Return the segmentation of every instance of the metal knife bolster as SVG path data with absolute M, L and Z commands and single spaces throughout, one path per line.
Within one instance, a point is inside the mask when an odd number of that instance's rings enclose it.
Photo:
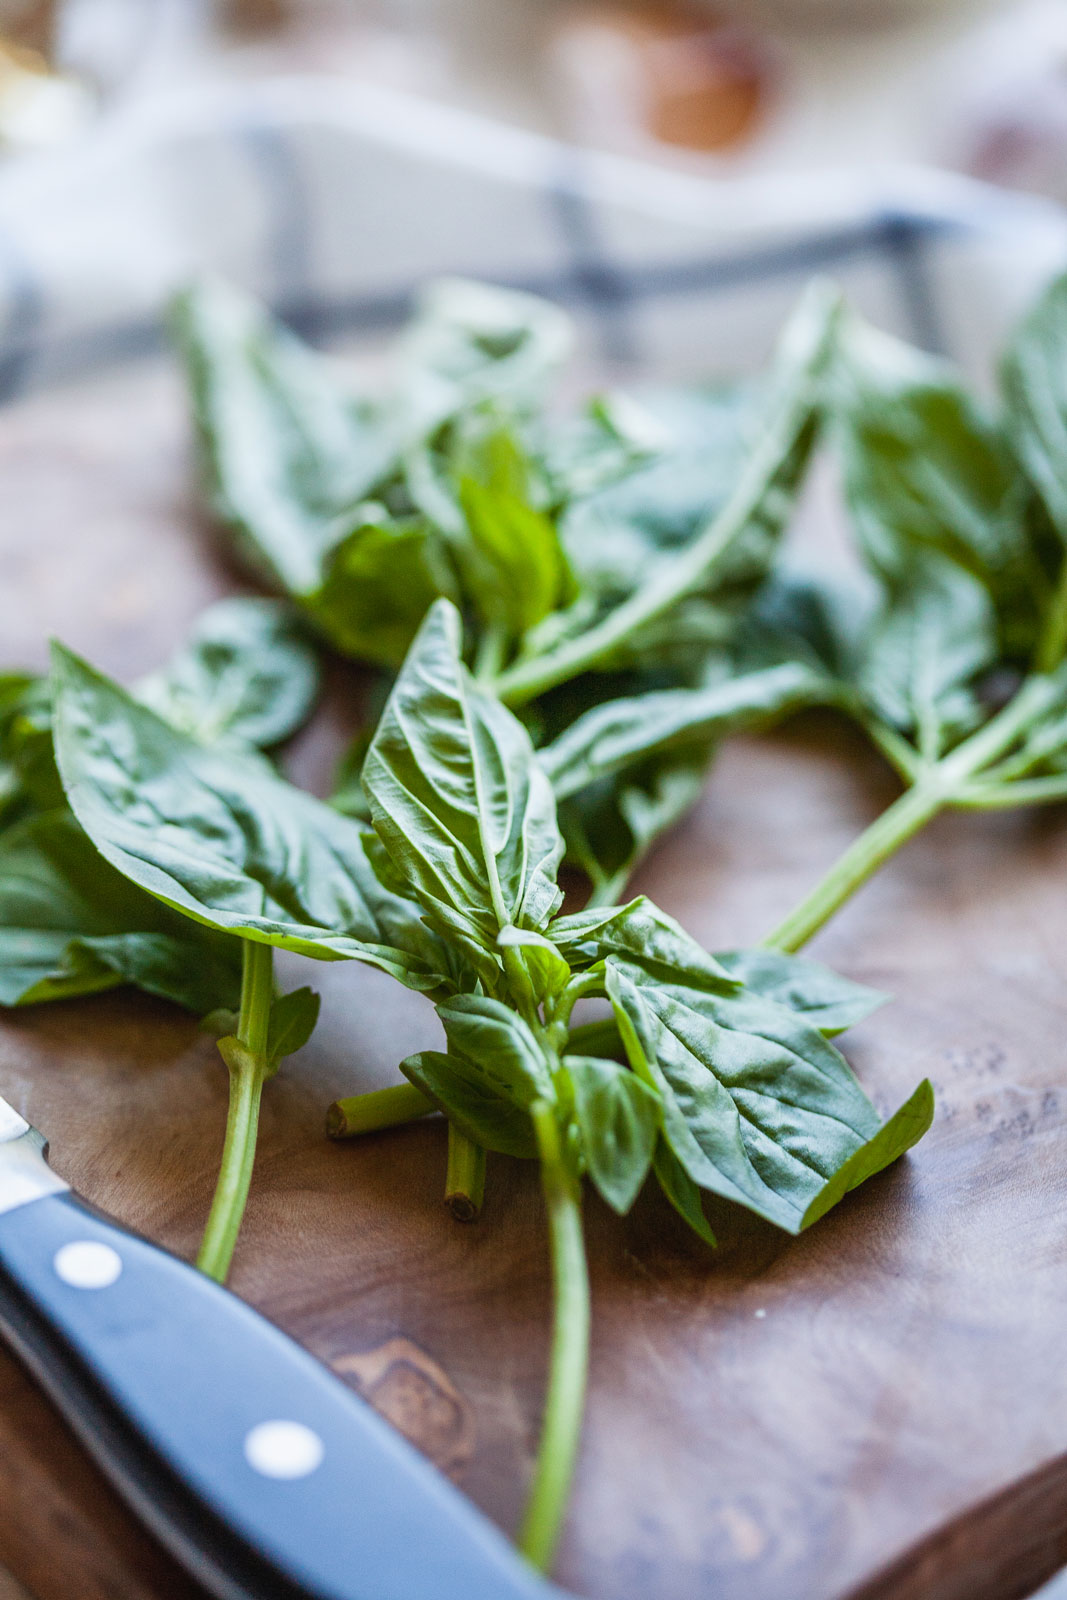
M 245 1304 L 183 1262 L 85 1206 L 46 1165 L 41 1138 L 0 1100 L 0 1332 L 34 1372 L 103 1469 L 165 1544 L 214 1594 L 234 1600 L 542 1600 L 560 1593 L 538 1577 L 487 1519 L 379 1417 L 314 1359 Z

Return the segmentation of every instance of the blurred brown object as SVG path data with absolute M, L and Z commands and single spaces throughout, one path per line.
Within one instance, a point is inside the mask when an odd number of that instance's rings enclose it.
M 629 124 L 633 137 L 697 152 L 729 152 L 752 137 L 762 121 L 775 77 L 772 53 L 753 31 L 699 7 L 653 2 L 583 7 L 569 13 L 559 32 L 556 45 L 567 76 L 571 81 L 579 119 L 613 123 L 618 134 Z
M 279 29 L 292 19 L 290 14 L 298 12 L 299 6 L 287 4 L 287 0 L 227 0 L 221 8 L 223 25 L 230 31 L 240 34 L 258 34 L 269 33 Z
M 57 6 L 54 0 L 0 0 L 0 37 L 4 42 L 20 49 L 33 51 L 47 60 L 51 58 L 53 49 Z

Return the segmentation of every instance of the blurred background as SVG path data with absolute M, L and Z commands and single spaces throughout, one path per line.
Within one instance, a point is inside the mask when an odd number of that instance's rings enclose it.
M 1067 7 L 1059 0 L 213 0 L 0 0 L 0 139 L 8 159 L 78 138 L 122 103 L 182 84 L 288 73 L 325 73 L 349 83 L 393 86 L 578 142 L 700 173 L 743 178 L 757 172 L 906 161 L 928 163 L 1059 198 L 1067 198 Z

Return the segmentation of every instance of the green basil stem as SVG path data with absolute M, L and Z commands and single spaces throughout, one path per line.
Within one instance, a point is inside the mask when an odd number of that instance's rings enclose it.
M 199 1269 L 222 1284 L 227 1278 L 246 1205 L 254 1162 L 262 1087 L 271 1072 L 267 1051 L 269 1018 L 273 995 L 273 954 L 271 946 L 247 940 L 243 941 L 242 987 L 237 1040 L 244 1048 L 229 1055 L 230 1095 L 222 1159 L 214 1197 L 197 1259 Z
M 448 1154 L 445 1193 L 445 1203 L 459 1222 L 474 1222 L 480 1214 L 484 1196 L 486 1158 L 485 1150 L 469 1138 L 450 1121 L 448 1131 Z
M 1046 673 L 1051 672 L 1059 665 L 1067 651 L 1067 558 L 1061 566 L 1059 577 L 1045 619 L 1034 657 L 1035 671 Z
M 554 1109 L 540 1100 L 530 1107 L 540 1154 L 543 1192 L 548 1216 L 554 1287 L 552 1346 L 543 1424 L 530 1498 L 518 1540 L 519 1547 L 540 1570 L 547 1570 L 552 1563 L 567 1507 L 580 1437 L 587 1377 L 590 1321 L 590 1294 L 583 1233 L 580 1188 L 565 1166 Z
M 834 866 L 783 922 L 761 941 L 765 947 L 791 954 L 804 946 L 889 857 L 927 824 L 942 809 L 960 802 L 974 805 L 968 794 L 968 783 L 1011 747 L 1032 719 L 1051 703 L 1056 687 L 1047 675 L 1033 674 L 999 713 L 946 756 L 919 769 L 914 783 L 853 842 Z
M 326 1132 L 331 1139 L 345 1139 L 403 1124 L 435 1113 L 439 1108 L 412 1084 L 404 1083 L 396 1086 L 343 1098 L 330 1105 L 326 1115 Z

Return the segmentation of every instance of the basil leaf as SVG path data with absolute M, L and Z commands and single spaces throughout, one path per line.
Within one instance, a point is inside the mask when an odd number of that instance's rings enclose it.
M 1001 433 L 948 367 L 853 319 L 840 334 L 832 400 L 846 496 L 860 546 L 872 568 L 892 585 L 910 585 L 916 556 L 943 555 L 975 576 L 993 597 L 1010 647 L 1029 642 L 1036 620 L 1034 584 L 1044 582 L 1034 571 L 1027 530 L 1028 494 Z
M 562 1062 L 573 1092 L 574 1113 L 581 1135 L 581 1146 L 590 1178 L 606 1202 L 621 1215 L 629 1211 L 649 1172 L 659 1131 L 660 1097 L 631 1072 L 611 1061 L 570 1055 Z
M 924 1132 L 933 1110 L 928 1084 L 884 1128 L 844 1059 L 820 1033 L 790 1011 L 745 992 L 727 997 L 649 979 L 640 969 L 608 962 L 607 985 L 633 1069 L 662 1094 L 665 1138 L 690 1177 L 700 1186 L 739 1203 L 791 1233 L 797 1233 L 849 1188 L 900 1154 Z M 841 1170 L 862 1151 L 862 1156 L 841 1179 Z
M 649 409 L 625 394 L 608 393 L 594 396 L 577 415 L 563 419 L 547 418 L 543 424 L 538 455 L 555 504 L 561 507 L 630 477 L 633 472 L 648 465 L 672 445 L 672 434 Z
M 505 627 L 510 637 L 519 638 L 550 614 L 576 598 L 576 583 L 552 519 L 530 502 L 527 465 L 510 432 L 498 428 L 479 442 L 477 453 L 459 479 L 459 499 L 465 517 L 467 538 L 453 545 L 465 588 L 485 623 Z
M 288 737 L 307 720 L 319 691 L 318 658 L 292 609 L 281 602 L 254 598 L 225 599 L 201 614 L 183 645 L 163 669 L 140 682 L 136 697 L 177 728 L 206 743 L 230 739 L 267 750 Z
M 201 1014 L 236 1005 L 241 988 L 241 955 L 238 943 L 186 919 L 140 890 L 105 862 L 67 810 L 30 817 L 7 830 L 0 839 L 0 1004 L 12 1006 L 93 993 L 129 982 Z
M 215 280 L 198 283 L 176 299 L 172 321 L 187 371 L 205 481 L 214 514 L 236 534 L 247 560 L 288 593 L 301 596 L 319 588 L 322 559 L 336 540 L 336 518 L 367 496 L 392 463 L 396 450 L 370 406 L 355 395 L 334 363 L 306 347 L 251 298 Z
M 761 948 L 750 948 L 717 953 L 715 959 L 748 990 L 804 1016 L 825 1036 L 833 1036 L 857 1024 L 886 1001 L 888 996 L 877 990 L 845 978 L 818 962 Z
M 570 968 L 558 949 L 550 940 L 531 930 L 518 929 L 510 926 L 501 931 L 498 940 L 499 947 L 518 949 L 531 982 L 533 993 L 537 1004 L 554 1001 L 563 991 L 572 976 Z
M 454 607 L 442 599 L 430 610 L 399 675 L 366 758 L 362 779 L 377 831 L 394 866 L 436 926 L 492 952 L 501 929 L 509 925 L 543 930 L 562 899 L 554 879 L 562 850 L 550 785 L 536 760 L 527 733 L 514 716 L 472 681 L 460 657 L 460 622 Z
M 657 1141 L 653 1161 L 653 1170 L 662 1191 L 670 1203 L 682 1218 L 710 1248 L 717 1248 L 717 1241 L 702 1210 L 701 1192 L 673 1152 L 662 1133 Z
M 572 335 L 569 319 L 555 305 L 532 295 L 461 279 L 439 279 L 420 295 L 415 320 L 397 347 L 399 372 L 395 409 L 403 419 L 404 432 L 412 442 L 424 439 L 459 411 L 497 400 L 519 413 L 531 410 L 542 401 L 549 381 L 570 354 Z
M 649 977 L 683 981 L 698 988 L 707 988 L 725 996 L 740 989 L 741 983 L 684 931 L 683 927 L 643 895 L 620 908 L 592 909 L 555 919 L 550 928 L 550 936 L 573 969 L 580 970 L 608 958 L 638 964 Z
M 537 752 L 559 800 L 648 756 L 692 744 L 706 750 L 710 742 L 745 727 L 760 726 L 780 715 L 826 699 L 835 693 L 828 679 L 800 663 L 787 664 L 719 682 L 702 689 L 667 690 L 613 700 L 586 711 L 555 741 Z
M 1008 430 L 1017 455 L 1038 491 L 1061 540 L 1067 543 L 1067 481 L 1063 469 L 1067 458 L 1067 277 L 1061 275 L 1049 285 L 1017 327 L 1003 358 L 1000 374 Z
M 871 624 L 866 654 L 859 668 L 858 687 L 881 720 L 912 736 L 924 757 L 934 761 L 983 719 L 984 711 L 977 694 L 976 681 L 997 659 L 996 618 L 987 592 L 974 576 L 944 559 L 928 556 L 914 562 L 909 578 L 891 590 L 884 609 Z
M 515 1104 L 527 1109 L 537 1099 L 555 1100 L 555 1092 L 543 1050 L 529 1027 L 518 1014 L 502 1002 L 481 995 L 460 995 L 438 1007 L 438 1014 L 445 1029 L 450 1054 L 462 1058 L 476 1068 L 486 1082 Z
M 434 1051 L 422 1051 L 401 1062 L 401 1072 L 442 1110 L 466 1136 L 485 1149 L 525 1159 L 537 1158 L 538 1149 L 530 1118 L 524 1109 L 502 1095 L 475 1065 L 460 1058 Z
M 389 667 L 400 665 L 430 605 L 437 596 L 455 594 L 455 582 L 440 538 L 426 520 L 419 516 L 391 518 L 384 507 L 370 504 L 359 508 L 348 531 L 342 534 L 324 560 L 321 585 L 305 599 L 306 608 L 333 646 L 347 655 Z
M 317 1022 L 321 1004 L 319 995 L 307 987 L 302 987 L 277 998 L 271 1005 L 268 1022 L 267 1053 L 268 1060 L 275 1065 L 304 1046 L 311 1037 Z
M 64 798 L 52 751 L 50 697 L 47 679 L 28 674 L 11 673 L 0 675 L 0 829 L 33 812 L 54 810 L 63 804 Z
M 56 755 L 71 809 L 101 854 L 131 881 L 200 923 L 324 959 L 359 959 L 382 968 L 410 986 L 433 991 L 447 983 L 452 964 L 447 953 L 420 922 L 415 908 L 382 887 L 369 863 L 358 827 L 329 807 L 281 780 L 262 762 L 203 745 L 175 729 L 77 657 L 57 645 L 54 660 Z

